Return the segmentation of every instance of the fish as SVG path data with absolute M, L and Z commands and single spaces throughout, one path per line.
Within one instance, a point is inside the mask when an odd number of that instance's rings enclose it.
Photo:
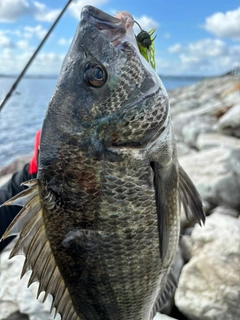
M 130 13 L 122 11 L 112 16 L 92 6 L 85 6 L 81 13 L 81 18 L 71 45 L 63 63 L 53 96 L 49 103 L 43 123 L 39 155 L 39 168 L 37 178 L 24 183 L 28 188 L 8 201 L 4 205 L 18 205 L 23 207 L 4 234 L 3 239 L 11 235 L 19 235 L 10 257 L 20 254 L 26 255 L 21 276 L 32 270 L 28 285 L 39 281 L 37 298 L 41 292 L 45 292 L 44 299 L 49 295 L 53 296 L 51 309 L 64 320 L 151 320 L 171 296 L 176 286 L 176 281 L 172 275 L 171 270 L 178 243 L 180 230 L 180 206 L 182 202 L 186 214 L 192 214 L 200 225 L 206 221 L 201 198 L 194 185 L 178 161 L 176 144 L 171 122 L 169 99 L 165 88 L 157 74 L 140 53 L 133 30 L 134 20 Z

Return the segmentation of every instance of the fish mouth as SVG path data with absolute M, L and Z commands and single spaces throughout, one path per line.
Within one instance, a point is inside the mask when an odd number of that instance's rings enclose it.
M 81 19 L 88 22 L 99 30 L 116 48 L 118 46 L 119 42 L 123 40 L 128 32 L 129 26 L 134 24 L 134 21 L 130 14 L 125 15 L 120 18 L 114 17 L 92 6 L 88 5 L 82 9 L 81 15 Z M 132 19 L 132 24 L 131 22 Z

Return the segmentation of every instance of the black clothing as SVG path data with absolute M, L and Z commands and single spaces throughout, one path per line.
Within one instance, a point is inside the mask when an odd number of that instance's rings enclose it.
M 12 177 L 7 183 L 0 187 L 0 205 L 21 191 L 28 188 L 24 186 L 20 186 L 22 182 L 32 179 L 36 178 L 36 174 L 29 174 L 28 170 L 29 166 L 28 164 L 23 167 L 23 169 L 13 175 Z M 21 209 L 23 207 L 17 206 L 2 206 L 4 207 L 0 207 L 0 239 L 11 222 Z M 14 237 L 9 237 L 0 243 L 0 252 L 1 252 Z

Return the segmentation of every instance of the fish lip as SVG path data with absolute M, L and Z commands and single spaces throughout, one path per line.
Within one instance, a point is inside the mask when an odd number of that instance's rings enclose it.
M 86 21 L 88 22 L 99 30 L 109 41 L 113 43 L 117 40 L 123 38 L 127 31 L 126 25 L 125 21 L 112 16 L 102 11 L 101 10 L 89 5 L 83 7 L 81 14 L 81 19 Z

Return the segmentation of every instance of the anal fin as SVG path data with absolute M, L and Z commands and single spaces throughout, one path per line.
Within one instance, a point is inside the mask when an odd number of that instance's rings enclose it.
M 167 279 L 165 283 L 164 288 L 162 291 L 160 287 L 159 293 L 156 298 L 151 312 L 151 319 L 155 316 L 157 312 L 161 310 L 168 301 L 172 298 L 177 287 L 177 282 L 172 273 L 170 273 L 167 277 Z

